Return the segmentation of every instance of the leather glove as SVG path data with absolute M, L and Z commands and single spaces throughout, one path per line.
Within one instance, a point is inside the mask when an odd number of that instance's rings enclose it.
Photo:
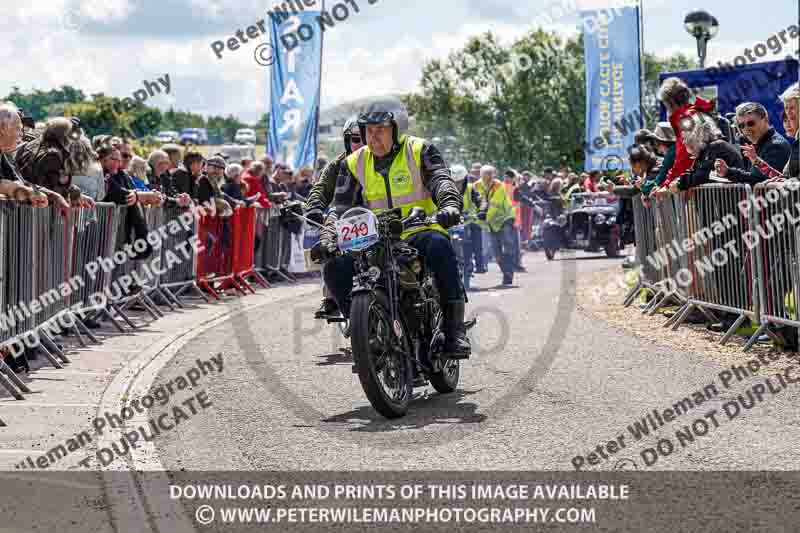
M 460 223 L 461 219 L 461 212 L 455 207 L 450 206 L 439 210 L 436 215 L 436 219 L 439 225 L 447 229 Z
M 324 263 L 336 256 L 338 249 L 335 242 L 332 238 L 322 238 L 312 247 L 310 255 L 313 262 Z
M 322 226 L 324 217 L 322 211 L 315 209 L 316 210 L 311 210 L 306 213 L 305 217 L 311 221 Z

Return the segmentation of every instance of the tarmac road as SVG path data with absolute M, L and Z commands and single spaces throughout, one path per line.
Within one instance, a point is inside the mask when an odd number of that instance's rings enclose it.
M 722 405 L 760 380 L 755 377 L 719 390 L 719 394 L 680 412 L 675 420 L 637 442 L 627 427 L 657 408 L 660 413 L 714 381 L 719 387 L 722 367 L 697 355 L 653 345 L 586 318 L 575 308 L 574 287 L 577 274 L 618 266 L 620 261 L 582 253 L 576 258 L 547 262 L 542 254 L 526 254 L 527 273 L 516 276 L 517 289 L 490 288 L 501 279 L 496 269 L 474 279 L 481 292 L 471 293 L 468 314 L 478 311 L 479 323 L 472 338 L 477 353 L 463 364 L 459 390 L 451 395 L 439 395 L 431 388 L 417 389 L 408 416 L 387 422 L 369 406 L 348 358 L 338 351 L 333 328 L 311 318 L 320 300 L 316 292 L 250 311 L 195 338 L 182 349 L 156 380 L 157 385 L 180 370 L 220 352 L 224 355 L 224 371 L 206 382 L 205 388 L 213 406 L 160 438 L 155 445 L 161 464 L 169 470 L 570 470 L 578 463 L 585 470 L 637 469 L 660 470 L 797 469 L 799 461 L 793 443 L 800 436 L 794 408 L 799 395 L 792 386 L 728 421 Z M 666 436 L 675 446 L 675 452 L 648 466 L 640 453 Z M 699 419 L 707 420 L 707 433 L 699 423 L 695 440 L 680 444 L 674 432 Z M 703 416 L 716 409 L 716 421 Z

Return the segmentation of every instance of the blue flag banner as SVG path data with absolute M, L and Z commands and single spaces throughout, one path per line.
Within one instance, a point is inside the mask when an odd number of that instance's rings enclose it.
M 581 11 L 584 33 L 586 76 L 586 124 L 585 169 L 602 171 L 629 167 L 626 150 L 633 143 L 635 132 L 644 126 L 640 103 L 640 48 L 638 7 L 618 7 L 598 10 Z
M 284 162 L 296 169 L 306 166 L 313 166 L 316 159 L 318 122 L 319 118 L 323 31 L 319 31 L 317 19 L 323 10 L 323 0 L 303 0 L 304 11 L 273 10 L 270 14 L 271 26 L 271 43 L 274 60 L 271 71 L 270 122 L 267 143 L 267 151 L 276 162 Z

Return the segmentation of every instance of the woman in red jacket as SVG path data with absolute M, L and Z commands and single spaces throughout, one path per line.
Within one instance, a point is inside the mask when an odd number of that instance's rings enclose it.
M 271 206 L 265 190 L 263 189 L 262 178 L 265 168 L 263 163 L 259 162 L 256 162 L 251 164 L 250 168 L 241 175 L 241 181 L 247 184 L 248 196 L 253 196 L 260 193 L 257 204 L 264 208 L 270 208 Z
M 692 168 L 693 161 L 685 146 L 684 134 L 692 131 L 697 123 L 712 118 L 702 115 L 711 113 L 716 107 L 715 100 L 708 101 L 700 97 L 695 98 L 692 104 L 693 93 L 689 88 L 680 78 L 672 77 L 663 81 L 658 94 L 659 99 L 667 108 L 670 123 L 676 135 L 676 153 L 674 162 L 659 190 L 663 194 L 667 192 L 671 183 Z

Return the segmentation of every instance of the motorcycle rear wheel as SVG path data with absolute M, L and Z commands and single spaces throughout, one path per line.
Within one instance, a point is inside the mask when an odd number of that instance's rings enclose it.
M 407 342 L 398 350 L 386 296 L 382 293 L 364 293 L 355 294 L 352 301 L 350 317 L 352 352 L 362 387 L 371 405 L 384 417 L 392 419 L 404 416 L 407 412 L 413 389 L 413 379 Z

